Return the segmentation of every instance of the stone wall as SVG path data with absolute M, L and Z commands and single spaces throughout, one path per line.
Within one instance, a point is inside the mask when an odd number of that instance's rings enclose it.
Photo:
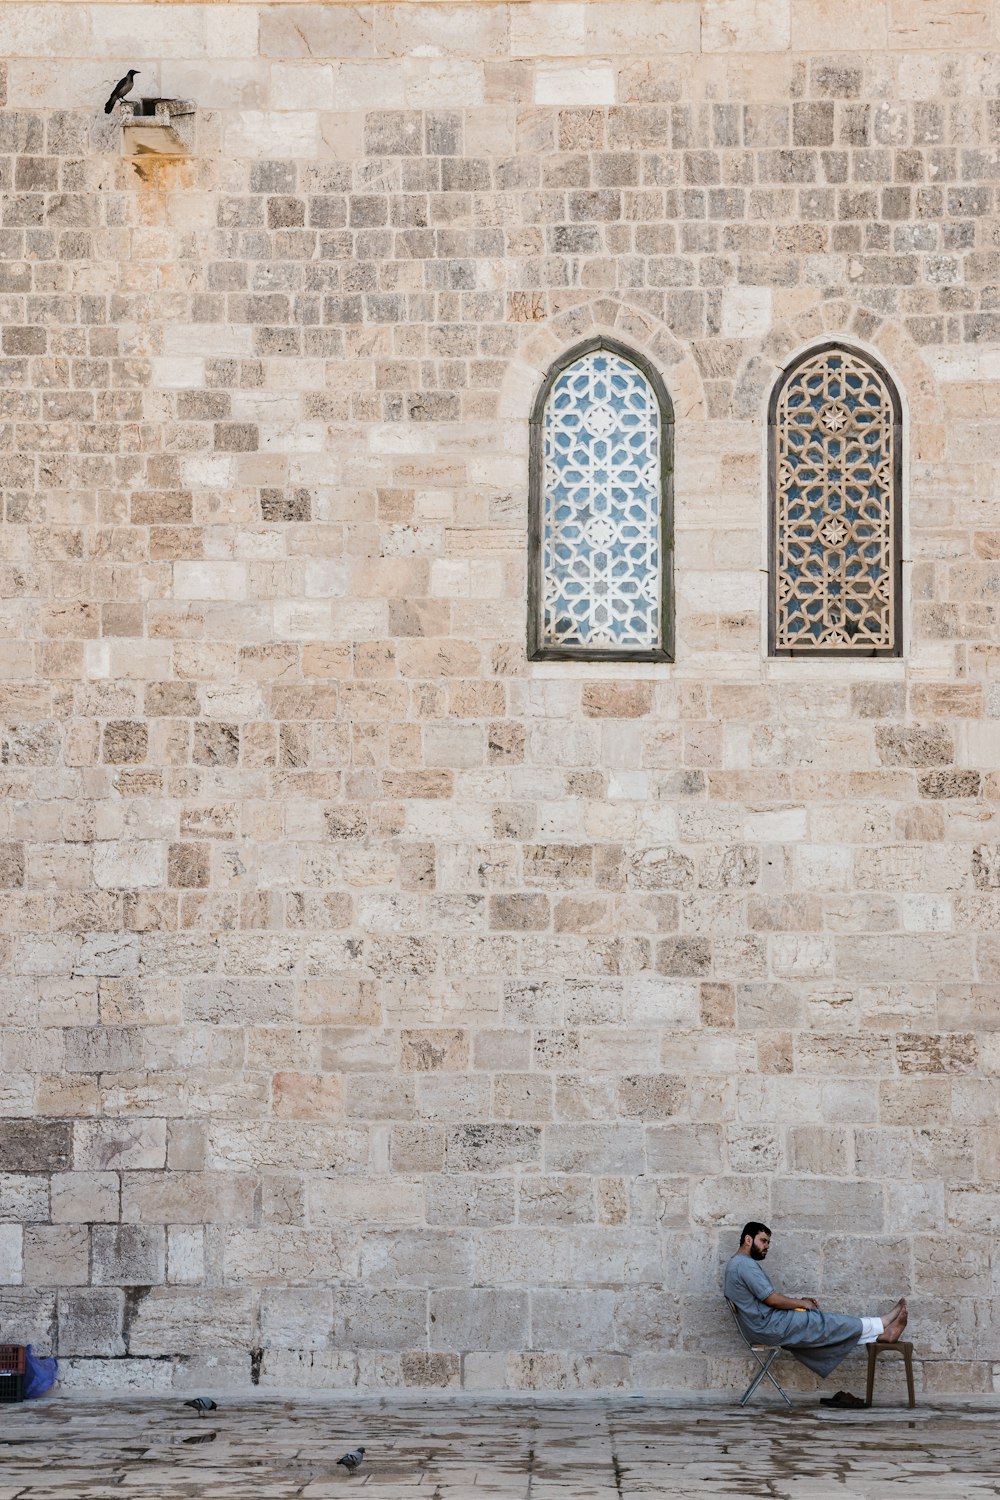
M 74 1384 L 723 1387 L 746 1377 L 719 1295 L 718 1272 L 746 1215 L 773 1223 L 775 1279 L 865 1314 L 908 1292 L 925 1391 L 991 1390 L 1000 1359 L 995 1238 L 1000 1224 L 1000 643 L 1000 232 L 1000 32 L 989 0 L 632 0 L 627 4 L 36 4 L 0 8 L 7 105 L 0 112 L 2 631 L 0 1329 L 58 1351 Z M 527 663 L 525 649 L 527 414 L 550 360 L 602 329 L 653 360 L 676 406 L 677 664 Z M 763 642 L 766 399 L 784 361 L 822 337 L 845 337 L 885 363 L 906 403 L 906 646 L 903 660 L 768 660 Z M 111 82 L 132 65 L 144 95 L 194 100 L 186 156 L 126 158 L 122 123 L 101 110 Z

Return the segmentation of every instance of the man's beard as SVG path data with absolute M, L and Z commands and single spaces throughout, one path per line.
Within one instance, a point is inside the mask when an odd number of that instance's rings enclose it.
M 750 1248 L 750 1256 L 756 1261 L 761 1261 L 765 1258 L 767 1253 L 752 1245 Z

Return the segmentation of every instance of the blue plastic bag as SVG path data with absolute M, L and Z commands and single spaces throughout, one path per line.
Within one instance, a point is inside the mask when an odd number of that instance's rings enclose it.
M 25 1364 L 24 1399 L 34 1399 L 46 1393 L 54 1384 L 57 1377 L 58 1363 L 56 1358 L 35 1357 L 32 1352 L 32 1345 L 27 1345 L 26 1349 Z

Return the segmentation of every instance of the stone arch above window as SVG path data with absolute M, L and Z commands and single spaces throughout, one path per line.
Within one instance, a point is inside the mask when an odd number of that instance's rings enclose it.
M 534 659 L 671 660 L 673 655 L 672 538 L 672 404 L 661 377 L 647 360 L 617 341 L 597 336 L 567 351 L 551 368 L 539 392 L 531 415 L 528 655 Z
M 900 397 L 888 373 L 871 357 L 854 348 L 832 343 L 808 349 L 784 370 L 772 393 L 769 417 L 770 502 L 769 572 L 770 578 L 769 648 L 772 655 L 898 656 L 902 649 L 902 425 Z

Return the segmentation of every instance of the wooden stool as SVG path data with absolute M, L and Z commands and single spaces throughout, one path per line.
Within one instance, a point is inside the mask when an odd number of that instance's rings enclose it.
M 888 1352 L 903 1356 L 908 1396 L 908 1404 L 911 1409 L 915 1407 L 914 1380 L 912 1362 L 913 1344 L 909 1341 L 897 1341 L 895 1342 L 872 1342 L 867 1347 L 868 1363 L 867 1372 L 866 1407 L 872 1407 L 875 1380 L 876 1362 L 879 1355 Z

